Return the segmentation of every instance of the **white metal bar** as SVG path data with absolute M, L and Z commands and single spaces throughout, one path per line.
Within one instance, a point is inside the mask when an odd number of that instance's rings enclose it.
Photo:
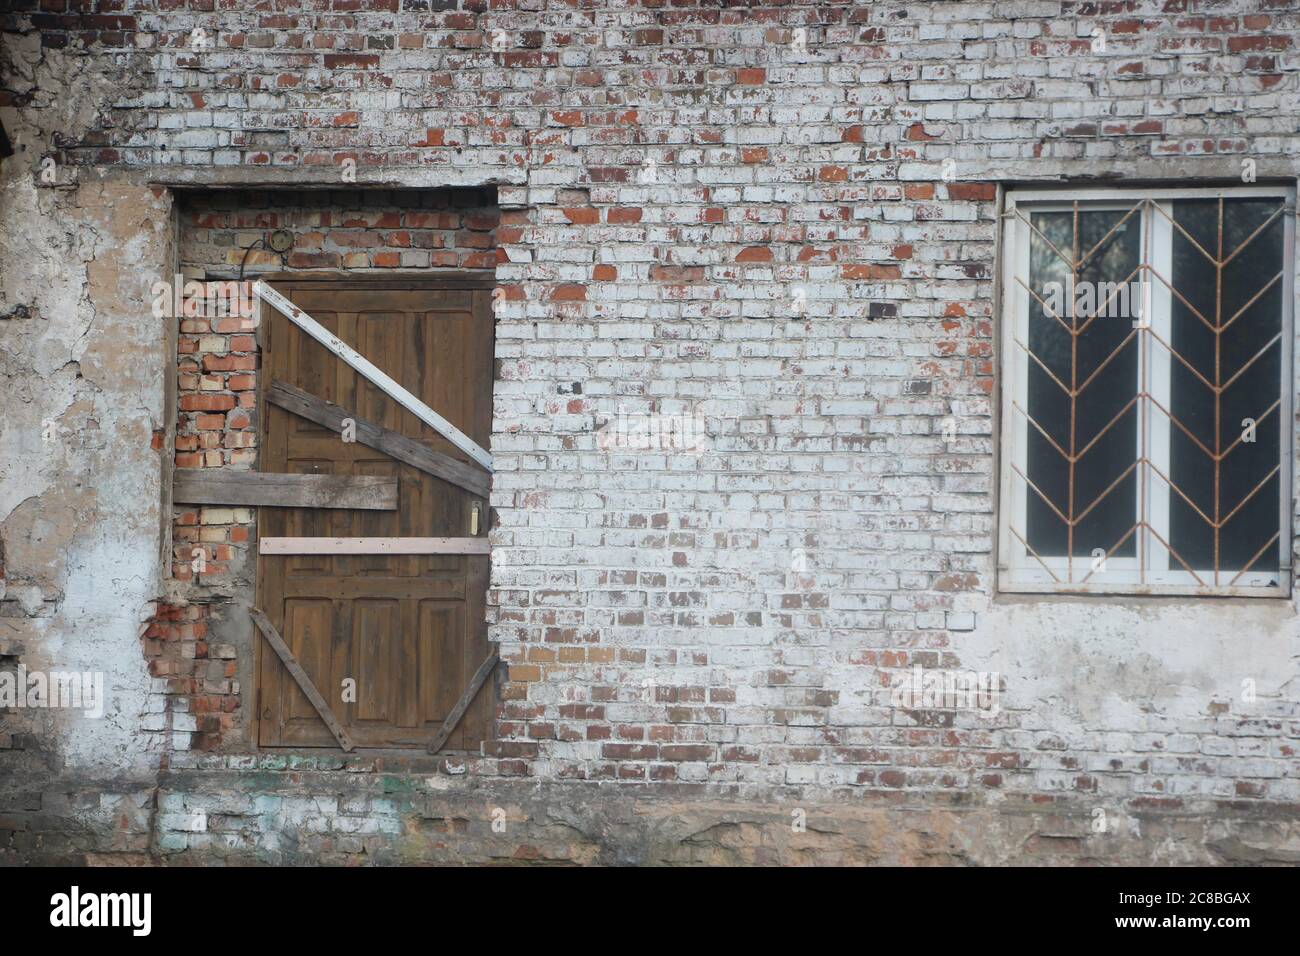
M 317 554 L 419 555 L 424 554 L 485 555 L 490 553 L 489 541 L 484 538 L 455 537 L 367 537 L 345 538 L 315 537 L 261 537 L 259 541 L 259 553 L 270 555 Z
M 1002 427 L 1010 430 L 1011 440 L 1003 447 L 1001 547 L 1003 570 L 1018 569 L 1034 561 L 1018 538 L 1009 532 L 1012 523 L 1027 536 L 1027 491 L 1012 469 L 1017 464 L 1027 472 L 1028 423 L 1015 410 L 1015 404 L 1028 411 L 1028 359 L 1016 343 L 1029 344 L 1029 294 L 1015 282 L 1016 275 L 1023 275 L 1027 283 L 1029 276 L 1029 231 L 1012 215 L 1004 222 L 1003 255 L 1003 348 L 1006 373 L 1002 388 Z M 1007 209 L 1014 214 L 1017 199 L 1013 193 L 1008 197 Z
M 1174 360 L 1171 354 L 1153 338 L 1153 333 L 1166 343 L 1174 343 L 1172 316 L 1173 294 L 1162 281 L 1146 273 L 1144 290 L 1150 298 L 1145 316 L 1151 331 L 1142 333 L 1147 345 L 1150 364 L 1148 386 L 1152 398 L 1170 412 L 1174 411 L 1172 396 L 1172 372 Z M 1165 541 L 1172 541 L 1169 486 L 1152 473 L 1151 463 L 1168 475 L 1172 474 L 1171 458 L 1173 426 L 1169 418 L 1149 401 L 1144 401 L 1149 424 L 1149 463 L 1142 467 L 1147 486 L 1147 518 L 1152 529 Z M 1173 208 L 1171 202 L 1161 202 L 1164 215 L 1154 209 L 1149 210 L 1147 227 L 1151 229 L 1150 267 L 1169 281 L 1173 282 Z M 1148 532 L 1147 574 L 1158 575 L 1181 567 L 1156 537 Z
M 1279 410 L 1280 449 L 1283 468 L 1279 478 L 1280 491 L 1279 512 L 1279 582 L 1285 594 L 1290 597 L 1293 585 L 1292 563 L 1294 512 L 1293 488 L 1295 461 L 1295 382 L 1294 371 L 1296 296 L 1300 290 L 1287 294 L 1286 290 L 1295 290 L 1296 229 L 1295 216 L 1289 210 L 1284 216 L 1283 253 L 1285 257 L 1285 282 L 1282 300 L 1282 317 L 1281 406 Z M 1290 204 L 1295 206 L 1295 197 L 1291 195 Z
M 358 352 L 332 333 L 278 292 L 259 280 L 253 287 L 256 295 L 273 306 L 330 351 L 431 427 L 487 470 L 492 472 L 492 456 L 485 450 Z

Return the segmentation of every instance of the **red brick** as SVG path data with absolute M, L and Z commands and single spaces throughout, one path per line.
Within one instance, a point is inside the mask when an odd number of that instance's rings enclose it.
M 549 298 L 555 301 L 586 301 L 586 287 L 581 285 L 571 284 L 558 286 L 551 290 Z
M 993 201 L 996 197 L 996 185 L 992 183 L 954 183 L 947 184 L 947 191 L 949 199 L 956 200 L 979 201 Z
M 845 279 L 868 280 L 893 279 L 900 278 L 901 274 L 899 267 L 895 265 L 854 264 L 841 266 L 841 274 Z
M 184 411 L 224 411 L 234 408 L 236 404 L 236 397 L 229 395 L 200 393 L 202 394 L 181 395 L 180 400 L 180 408 Z

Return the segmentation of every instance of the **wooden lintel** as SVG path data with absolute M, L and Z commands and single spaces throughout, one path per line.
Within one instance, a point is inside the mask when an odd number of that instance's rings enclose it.
M 478 468 L 435 451 L 418 441 L 363 419 L 343 408 L 280 380 L 273 380 L 266 389 L 265 397 L 268 402 L 310 421 L 342 434 L 347 420 L 353 423 L 357 441 L 427 473 L 456 485 L 479 497 L 488 498 L 490 488 L 488 475 Z
M 492 470 L 492 456 L 470 438 L 345 342 L 264 282 L 259 281 L 254 284 L 254 292 L 345 363 L 431 427 L 488 471 Z
M 349 752 L 354 749 L 354 744 L 344 728 L 335 716 L 325 700 L 264 612 L 255 607 L 250 609 L 250 615 L 259 631 L 284 664 L 286 668 L 317 711 L 343 750 Z
M 493 652 L 480 666 L 471 679 L 465 690 L 428 746 L 428 753 L 435 754 L 442 748 L 457 726 L 482 686 L 500 661 L 499 656 Z
M 378 476 L 356 476 L 270 473 L 212 468 L 208 469 L 177 469 L 173 476 L 173 501 L 183 503 L 205 505 L 290 507 L 337 509 L 392 510 L 397 509 L 398 485 L 397 479 Z
M 321 537 L 263 537 L 259 539 L 259 553 L 266 555 L 324 554 L 369 555 L 412 555 L 429 554 L 452 555 L 486 555 L 490 553 L 489 541 L 484 538 L 462 537 L 375 537 L 333 538 Z

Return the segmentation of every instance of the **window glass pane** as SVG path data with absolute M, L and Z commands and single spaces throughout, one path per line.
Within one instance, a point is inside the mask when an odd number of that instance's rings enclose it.
M 1171 461 L 1170 543 L 1177 555 L 1198 571 L 1239 571 L 1265 549 L 1251 570 L 1277 572 L 1279 566 L 1277 542 L 1269 543 L 1279 531 L 1281 333 L 1285 230 L 1278 199 L 1225 198 L 1173 202 L 1171 345 L 1177 354 L 1171 365 Z
M 1133 330 L 1141 246 L 1140 214 L 1124 209 L 1080 209 L 1077 215 L 1071 211 L 1031 213 L 1029 297 L 1030 301 L 1028 383 L 1027 477 L 1041 494 L 1027 488 L 1026 541 L 1039 555 L 1061 557 L 1071 550 L 1068 519 L 1074 518 L 1073 555 L 1088 558 L 1097 548 L 1119 558 L 1135 556 L 1136 536 L 1130 533 L 1136 521 L 1138 339 Z M 1066 389 L 1080 392 L 1073 402 Z M 1072 470 L 1068 458 L 1079 457 Z

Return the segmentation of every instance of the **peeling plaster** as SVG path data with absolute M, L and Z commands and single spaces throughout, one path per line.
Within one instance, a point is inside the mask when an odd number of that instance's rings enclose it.
M 139 627 L 160 589 L 161 457 L 151 446 L 153 433 L 169 420 L 164 398 L 170 358 L 167 331 L 150 312 L 149 279 L 167 273 L 171 257 L 170 196 L 162 190 L 93 178 L 68 191 L 41 190 L 28 176 L 5 178 L 0 193 L 0 253 L 5 263 L 6 301 L 30 302 L 42 318 L 0 323 L 0 393 L 6 397 L 0 432 L 0 535 L 6 558 L 7 600 L 22 615 L 7 622 L 27 647 L 23 662 L 31 669 L 103 672 L 107 699 L 104 717 L 90 720 L 78 712 L 50 711 L 30 715 L 31 722 L 57 725 L 45 742 L 57 750 L 57 768 L 94 778 L 148 774 L 155 761 L 149 736 L 137 733 L 141 715 L 153 707 L 154 684 L 139 653 Z

